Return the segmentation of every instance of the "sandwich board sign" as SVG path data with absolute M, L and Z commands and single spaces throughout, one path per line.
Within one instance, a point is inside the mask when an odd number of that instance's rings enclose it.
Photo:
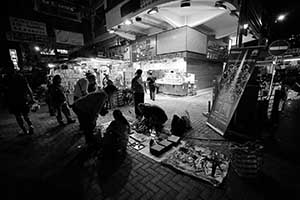
M 275 40 L 277 41 L 273 41 L 269 46 L 268 51 L 271 55 L 275 56 L 279 56 L 285 53 L 289 48 L 289 43 L 285 40 Z
M 206 124 L 211 128 L 223 136 L 225 133 L 228 126 L 239 103 L 240 99 L 243 94 L 244 90 L 251 75 L 254 69 L 256 60 L 261 50 L 261 47 L 249 47 L 245 48 L 235 48 L 231 49 L 230 54 L 221 78 L 220 83 L 220 89 L 216 97 Z

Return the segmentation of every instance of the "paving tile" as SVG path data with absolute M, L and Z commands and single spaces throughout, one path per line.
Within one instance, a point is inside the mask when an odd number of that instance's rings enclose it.
M 109 198 L 112 199 L 134 199 L 169 200 L 180 199 L 184 200 L 188 199 L 207 200 L 226 200 L 225 191 L 214 188 L 205 182 L 192 178 L 160 164 L 131 148 L 128 148 L 128 154 L 130 158 L 123 163 L 119 170 L 114 173 L 110 178 L 114 180 L 109 186 L 120 189 Z M 77 146 L 76 144 L 84 144 L 84 137 L 74 137 L 78 132 L 79 127 L 77 123 L 58 129 L 56 119 L 43 112 L 39 112 L 32 115 L 36 129 L 36 134 L 30 138 L 35 142 L 30 144 L 27 148 L 17 143 L 15 135 L 17 134 L 18 128 L 12 115 L 4 115 L 0 111 L 0 131 L 7 141 L 0 140 L 0 159 L 3 153 L 2 148 L 14 148 L 11 154 L 5 154 L 10 159 L 19 152 L 27 158 L 26 162 L 15 165 L 11 165 L 16 169 L 23 169 L 14 173 L 19 174 L 27 170 L 24 165 L 38 168 L 38 163 L 46 167 L 35 173 L 44 173 L 51 167 L 46 163 L 54 163 L 60 160 L 64 160 L 64 153 L 72 154 L 73 148 Z M 158 97 L 156 104 L 165 108 L 167 113 L 178 113 L 182 112 L 189 107 L 189 111 L 191 116 L 193 129 L 186 135 L 209 137 L 219 137 L 212 130 L 205 125 L 206 118 L 202 116 L 202 112 L 206 111 L 207 107 L 207 100 L 201 97 L 197 98 L 187 97 L 184 101 L 178 98 L 171 99 L 163 98 Z M 90 174 L 87 168 L 77 172 L 83 175 L 82 184 L 87 184 L 91 189 L 87 190 L 86 199 L 105 199 L 102 189 L 98 187 L 98 178 Z M 98 121 L 99 123 L 111 121 L 112 117 L 110 112 L 108 117 L 100 117 Z M 170 99 L 175 103 L 181 103 L 183 106 L 179 108 L 175 105 L 170 105 Z M 120 107 L 123 113 L 127 113 L 130 108 Z M 130 165 L 130 172 L 123 170 Z M 170 126 L 170 119 L 166 122 L 166 126 Z M 36 170 L 32 170 L 33 172 L 28 173 L 28 176 L 32 175 Z M 124 178 L 128 182 L 123 183 Z M 61 165 L 50 165 L 59 167 Z M 93 168 L 88 169 L 93 171 Z M 10 164 L 16 164 L 16 162 Z

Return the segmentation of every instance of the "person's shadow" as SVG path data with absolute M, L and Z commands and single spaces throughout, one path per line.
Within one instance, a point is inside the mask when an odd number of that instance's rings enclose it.
M 132 169 L 132 160 L 131 156 L 127 153 L 125 156 L 116 158 L 114 159 L 99 159 L 97 164 L 98 182 L 99 185 L 102 191 L 104 198 L 117 196 L 127 182 L 131 171 Z

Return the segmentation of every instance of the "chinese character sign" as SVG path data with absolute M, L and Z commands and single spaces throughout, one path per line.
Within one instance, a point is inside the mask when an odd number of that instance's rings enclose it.
M 221 78 L 220 85 L 220 90 L 215 100 L 209 117 L 207 123 L 209 126 L 222 135 L 224 135 L 226 130 L 237 107 L 240 99 L 243 93 L 247 83 L 252 73 L 255 66 L 255 62 L 259 52 L 259 48 L 237 48 L 231 50 L 226 66 Z

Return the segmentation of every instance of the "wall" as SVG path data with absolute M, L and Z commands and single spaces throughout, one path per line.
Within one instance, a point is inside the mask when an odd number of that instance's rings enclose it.
M 212 87 L 212 83 L 216 76 L 221 75 L 223 63 L 211 61 L 206 59 L 206 57 L 202 55 L 189 52 L 187 52 L 185 56 L 185 58 L 187 62 L 187 72 L 190 73 L 194 73 L 195 75 L 197 89 L 201 89 L 209 87 Z
M 186 49 L 187 44 L 186 43 L 186 27 L 180 27 L 182 28 L 175 29 L 161 33 L 157 35 L 157 54 L 162 54 L 176 52 L 185 51 Z
M 204 34 L 187 26 L 183 27 L 164 32 L 157 35 L 157 54 L 161 54 L 177 52 L 188 51 L 202 54 L 206 54 L 207 52 L 207 36 Z
M 187 51 L 194 52 L 202 54 L 206 54 L 207 52 L 207 36 L 204 34 L 189 27 L 186 28 L 187 40 Z

